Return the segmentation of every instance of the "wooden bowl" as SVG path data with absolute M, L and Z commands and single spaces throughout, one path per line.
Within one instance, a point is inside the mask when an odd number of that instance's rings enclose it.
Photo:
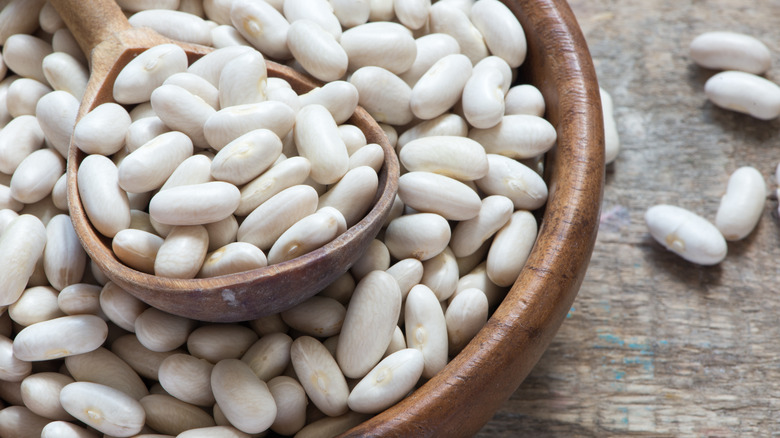
M 550 188 L 550 196 L 541 220 L 538 238 L 523 270 L 506 297 L 477 336 L 443 370 L 399 403 L 341 435 L 345 437 L 456 437 L 473 435 L 484 425 L 519 386 L 540 358 L 571 308 L 588 266 L 597 233 L 605 173 L 603 124 L 597 79 L 587 46 L 572 12 L 565 0 L 503 0 L 519 19 L 527 34 L 528 56 L 520 72 L 520 82 L 531 83 L 540 88 L 547 102 L 547 119 L 556 127 L 558 135 L 557 147 L 545 158 L 545 178 Z

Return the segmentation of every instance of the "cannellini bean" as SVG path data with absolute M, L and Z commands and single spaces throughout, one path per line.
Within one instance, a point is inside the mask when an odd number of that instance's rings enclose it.
M 65 359 L 65 365 L 69 374 L 77 381 L 87 381 L 104 385 L 117 389 L 137 400 L 149 394 L 149 392 L 145 384 L 134 370 L 114 353 L 102 347 L 87 353 L 70 356 Z
M 198 275 L 200 277 L 212 277 L 247 271 L 260 268 L 267 266 L 267 259 L 263 251 L 251 244 L 243 242 L 232 242 L 207 255 L 202 267 Z
M 281 375 L 290 363 L 290 347 L 292 343 L 292 338 L 286 334 L 281 332 L 273 332 L 264 335 L 250 347 L 241 359 L 244 362 L 250 367 L 257 377 L 264 381 L 268 381 L 277 376 Z
M 380 362 L 362 379 L 358 383 L 351 392 L 348 399 L 348 405 L 354 412 L 369 413 L 377 413 L 391 406 L 402 399 L 408 392 L 412 390 L 422 375 L 425 363 L 423 354 L 420 350 L 413 348 L 404 348 L 389 355 Z
M 54 91 L 47 94 L 37 101 L 35 109 L 35 115 L 41 130 L 49 144 L 60 153 L 61 156 L 66 157 L 72 134 L 75 126 L 78 109 L 80 102 L 71 94 L 65 91 Z
M 366 166 L 362 166 L 349 171 L 334 185 L 324 194 L 320 196 L 318 206 L 320 208 L 330 206 L 340 211 L 346 219 L 347 226 L 350 227 L 362 219 L 371 206 L 378 187 L 378 177 L 373 169 Z
M 508 222 L 514 210 L 514 206 L 511 200 L 505 196 L 493 195 L 484 198 L 478 215 L 472 219 L 460 222 L 455 226 L 450 243 L 453 252 L 456 257 L 464 257 L 477 251 L 483 243 L 491 237 Z
M 270 427 L 271 430 L 282 435 L 293 435 L 306 424 L 306 406 L 308 402 L 305 391 L 300 383 L 296 380 L 288 376 L 278 376 L 268 381 L 268 388 L 272 395 L 277 406 L 277 413 L 273 423 Z
M 14 219 L 20 215 L 16 212 L 8 208 L 4 209 L 0 209 L 0 236 L 5 229 L 10 223 Z
M 58 307 L 67 315 L 82 314 L 91 314 L 103 317 L 104 315 L 100 307 L 99 299 L 102 288 L 98 285 L 83 283 L 75 283 L 67 286 L 62 289 L 57 296 Z
M 112 249 L 117 258 L 130 267 L 153 275 L 156 256 L 164 241 L 163 238 L 147 231 L 129 228 L 119 231 L 112 240 Z
M 458 42 L 450 35 L 443 33 L 433 33 L 419 37 L 415 40 L 416 50 L 416 56 L 414 61 L 410 68 L 405 72 L 398 76 L 412 87 L 418 81 L 421 76 L 429 70 L 432 65 L 445 56 L 460 53 L 460 48 Z
M 343 32 L 340 42 L 349 59 L 349 70 L 354 71 L 367 66 L 379 67 L 395 74 L 400 74 L 408 70 L 414 62 L 416 55 L 417 47 L 410 31 L 401 24 L 389 22 L 373 22 L 360 25 Z
M 139 28 L 145 27 L 150 28 L 174 40 L 192 43 L 202 45 L 211 45 L 211 27 L 206 21 L 195 15 L 180 11 L 159 9 L 153 9 L 138 12 L 130 16 L 128 20 L 131 26 Z
M 8 66 L 8 68 L 20 76 L 34 79 L 42 83 L 47 84 L 47 80 L 43 72 L 42 63 L 43 59 L 48 55 L 52 53 L 52 46 L 47 42 L 34 36 L 26 34 L 15 34 L 7 37 L 3 45 L 2 54 L 4 63 Z
M 202 225 L 182 225 L 173 228 L 160 247 L 154 260 L 154 274 L 163 277 L 188 279 L 195 278 L 201 267 L 207 253 L 208 245 L 208 233 Z
M 367 420 L 370 416 L 352 411 L 350 411 L 345 414 L 335 417 L 325 417 L 308 424 L 296 434 L 296 438 L 315 438 L 325 436 L 336 436 Z
M 370 8 L 369 21 L 391 21 L 395 18 L 394 7 L 394 0 L 370 0 Z
M 266 2 L 257 2 L 250 0 L 233 0 L 230 12 L 230 18 L 233 25 L 245 39 L 266 56 L 277 59 L 286 59 L 290 57 L 290 53 L 287 43 L 289 24 L 281 13 Z
M 422 121 L 403 132 L 399 137 L 397 147 L 399 154 L 406 144 L 415 140 L 426 137 L 440 136 L 459 137 L 467 137 L 468 133 L 468 126 L 464 119 L 456 114 L 450 113 L 446 113 L 432 119 Z M 452 141 L 463 141 L 452 137 Z
M 171 129 L 181 131 L 190 137 L 194 146 L 199 147 L 207 147 L 209 144 L 204 132 L 204 125 L 209 117 L 217 111 L 204 100 L 185 89 L 176 85 L 169 84 L 156 87 L 150 97 L 151 104 L 157 116 Z
M 240 199 L 240 192 L 234 185 L 226 182 L 215 181 L 204 183 L 174 187 L 159 192 L 152 197 L 149 206 L 149 213 L 154 220 L 164 224 L 175 225 L 194 225 L 214 222 L 224 219 L 233 213 L 237 207 Z
M 122 148 L 127 130 L 131 122 L 131 118 L 125 109 L 116 103 L 110 102 L 100 105 L 85 115 L 76 123 L 73 133 L 73 144 L 86 153 L 91 154 L 111 155 L 117 152 Z
M 173 74 L 186 71 L 188 66 L 186 54 L 182 48 L 174 44 L 161 44 L 148 49 L 131 60 L 118 74 L 113 87 L 113 95 L 117 102 L 124 104 L 134 104 L 149 101 L 154 90 L 163 84 L 166 79 Z
M 317 294 L 319 296 L 332 298 L 345 305 L 347 304 L 355 288 L 355 279 L 349 271 L 340 276 Z
M 322 184 L 331 184 L 341 179 L 347 171 L 349 162 L 349 156 L 344 142 L 339 135 L 337 124 L 328 110 L 322 105 L 313 104 L 302 107 L 295 118 L 294 137 L 300 155 L 308 159 L 311 164 L 311 178 L 315 181 Z
M 314 296 L 281 313 L 282 320 L 290 327 L 304 334 L 320 338 L 332 336 L 337 334 L 341 331 L 345 316 L 346 308 L 340 303 L 334 299 L 320 296 Z
M 196 154 L 184 160 L 176 169 L 166 181 L 160 189 L 160 191 L 166 190 L 174 187 L 199 184 L 205 183 L 213 181 L 210 171 L 211 169 L 211 160 L 208 156 L 200 154 Z
M 375 174 L 379 172 L 384 162 L 384 151 L 380 145 L 375 143 L 371 143 L 362 147 L 349 156 L 349 170 L 352 170 L 362 166 L 366 166 L 374 170 Z
M 233 27 L 229 25 L 220 25 L 210 30 L 211 31 L 212 46 L 218 49 L 231 46 L 250 46 L 249 42 Z
M 135 333 L 140 343 L 145 347 L 152 351 L 161 352 L 171 351 L 183 345 L 189 335 L 196 326 L 196 321 L 167 313 L 150 307 L 140 314 L 135 321 Z
M 425 285 L 416 285 L 410 291 L 405 302 L 405 325 L 406 339 L 408 347 L 418 349 L 422 354 L 424 361 L 423 377 L 430 378 L 442 369 L 447 364 L 447 328 L 444 314 L 435 294 Z
M 315 212 L 317 208 L 318 196 L 316 192 L 312 187 L 304 185 L 297 185 L 281 191 L 263 203 L 247 216 L 238 228 L 237 240 L 254 244 L 264 251 L 268 251 L 277 240 L 288 228 L 301 219 Z
M 349 270 L 354 278 L 360 280 L 373 271 L 378 270 L 384 271 L 388 269 L 390 265 L 391 259 L 389 252 L 385 244 L 380 239 L 373 239 L 363 255 Z
M 57 290 L 47 286 L 34 286 L 26 289 L 15 303 L 9 305 L 7 310 L 9 315 L 14 322 L 22 326 L 28 326 L 40 322 L 64 316 L 57 304 Z
M 469 138 L 447 135 L 432 135 L 409 141 L 400 151 L 399 158 L 404 168 L 412 172 L 419 171 L 431 172 L 463 181 L 471 181 L 485 177 L 488 172 L 488 160 L 484 148 L 477 142 Z
M 52 421 L 45 426 L 41 431 L 40 436 L 42 438 L 98 438 L 99 436 L 88 429 L 76 425 L 66 421 Z
M 330 0 L 334 13 L 343 27 L 348 28 L 366 23 L 370 14 L 370 5 L 369 0 Z
M 282 142 L 276 134 L 267 129 L 257 129 L 242 135 L 229 143 L 216 154 L 211 164 L 211 174 L 215 179 L 229 182 L 238 185 L 247 183 L 262 173 L 274 163 L 281 153 L 282 149 Z
M 431 5 L 429 16 L 429 24 L 431 33 L 446 33 L 453 37 L 458 43 L 460 48 L 460 52 L 469 57 L 474 65 L 489 54 L 484 38 L 479 30 L 474 26 L 466 13 L 446 2 L 439 2 Z
M 60 90 L 68 92 L 80 100 L 85 92 L 89 76 L 89 72 L 86 66 L 78 59 L 64 52 L 55 52 L 48 55 L 43 59 L 42 64 L 43 73 L 48 82 L 54 90 Z
M 96 349 L 105 341 L 108 331 L 106 323 L 99 317 L 92 315 L 71 315 L 57 318 L 41 322 L 28 326 L 18 333 L 14 340 L 14 355 L 21 360 L 32 361 L 40 361 L 53 359 L 85 353 Z
M 661 204 L 649 208 L 645 213 L 645 221 L 652 237 L 667 249 L 677 254 L 690 262 L 702 265 L 714 265 L 720 263 L 725 257 L 727 253 L 727 246 L 726 241 L 720 231 L 711 223 L 705 219 L 685 209 L 670 205 Z
M 79 167 L 77 176 L 79 193 L 86 213 L 91 223 L 99 232 L 107 237 L 112 237 L 121 230 L 129 227 L 131 217 L 129 202 L 126 192 L 119 187 L 118 176 L 118 169 L 110 159 L 102 155 L 92 154 L 84 158 Z
M 24 209 L 24 204 L 13 198 L 11 194 L 10 187 L 0 184 L 0 206 L 3 209 L 8 209 L 16 212 L 20 212 Z
M 185 354 L 174 354 L 167 357 L 160 365 L 158 373 L 159 382 L 169 394 L 184 402 L 200 406 L 211 406 L 215 401 L 211 388 L 210 377 L 214 365 L 205 359 L 201 359 Z
M 730 110 L 747 114 L 762 120 L 774 119 L 780 115 L 780 86 L 762 77 L 748 73 L 737 71 L 725 71 L 716 74 L 707 80 L 704 87 L 705 94 L 715 105 Z
M 385 243 L 392 256 L 397 259 L 414 258 L 423 261 L 432 257 L 444 250 L 450 240 L 451 232 L 447 220 L 438 214 L 428 213 L 417 213 L 396 218 L 389 223 L 385 232 Z
M 527 49 L 527 45 L 524 31 L 517 18 L 506 5 L 496 0 L 490 0 L 481 2 L 475 2 L 470 12 L 471 21 L 484 37 L 487 46 L 491 53 L 504 59 L 511 67 L 515 68 L 521 65 L 525 59 Z
M 153 109 L 150 101 L 146 101 L 135 106 L 129 112 L 132 121 L 139 120 L 146 117 L 156 117 L 157 115 Z
M 129 334 L 118 337 L 111 344 L 111 351 L 128 364 L 136 372 L 142 377 L 159 381 L 159 370 L 163 361 L 174 354 L 181 354 L 183 350 L 174 350 L 166 352 L 157 352 L 150 350 L 143 346 L 134 334 Z
M 421 212 L 436 213 L 449 220 L 467 220 L 475 217 L 479 212 L 481 205 L 480 196 L 469 187 L 456 179 L 430 172 L 415 171 L 404 174 L 399 178 L 398 189 L 398 194 L 404 204 Z
M 43 96 L 52 91 L 49 86 L 34 79 L 24 78 L 15 79 L 7 88 L 6 103 L 7 110 L 12 117 L 17 117 L 21 115 L 35 115 L 35 110 L 38 100 Z
M 393 5 L 395 14 L 399 22 L 408 28 L 414 30 L 420 29 L 427 23 L 429 11 L 431 4 L 431 0 L 396 0 Z
M 215 87 L 219 87 L 219 78 L 224 67 L 230 60 L 247 53 L 254 52 L 254 48 L 247 46 L 230 46 L 215 50 L 205 55 L 198 60 L 194 62 L 188 67 L 187 71 L 202 77 L 211 83 Z
M 721 199 L 715 221 L 715 225 L 727 240 L 739 240 L 747 236 L 756 226 L 763 212 L 767 194 L 766 184 L 761 173 L 753 167 L 747 166 L 740 168 L 733 172 L 729 179 L 726 192 Z
M 212 427 L 216 425 L 215 421 L 211 415 L 201 408 L 181 401 L 169 395 L 163 394 L 151 394 L 139 400 L 146 413 L 146 423 L 152 430 L 171 435 L 176 435 L 187 430 L 205 427 Z
M 349 82 L 343 81 L 333 81 L 299 96 L 300 106 L 302 107 L 313 104 L 319 104 L 325 106 L 329 111 L 337 124 L 342 124 L 348 120 L 354 112 L 358 104 L 359 98 L 359 93 L 356 87 Z
M 4 335 L 0 335 L 0 377 L 3 381 L 12 382 L 20 382 L 32 373 L 32 366 L 31 362 L 19 359 L 14 355 L 13 346 L 13 340 Z
M 474 288 L 470 288 L 462 291 L 452 298 L 445 313 L 445 319 L 447 323 L 448 339 L 449 351 L 450 355 L 455 355 L 463 349 L 466 345 L 486 323 L 488 317 L 489 307 L 489 303 L 485 293 L 478 289 Z
M 546 106 L 545 105 L 544 98 L 539 89 L 530 84 L 521 84 L 513 86 L 509 89 L 505 97 L 505 115 L 526 114 L 541 117 L 544 115 Z
M 521 163 L 510 158 L 495 154 L 488 154 L 489 171 L 486 176 L 476 181 L 477 186 L 488 195 L 504 195 L 512 200 L 516 209 L 522 209 L 533 210 L 542 206 L 547 199 L 548 193 L 546 184 L 539 174 Z
M 64 410 L 59 400 L 59 394 L 62 388 L 68 384 L 74 382 L 74 379 L 66 375 L 54 372 L 41 372 L 29 376 L 24 379 L 21 384 L 21 393 L 25 406 L 30 409 L 33 413 L 52 420 L 70 420 L 74 418 Z
M 322 27 L 317 22 L 307 19 L 301 19 L 291 23 L 287 37 L 287 43 L 291 52 L 296 59 L 307 72 L 316 78 L 323 81 L 333 81 L 343 77 L 347 70 L 349 60 L 346 51 L 339 43 L 336 37 Z
M 607 91 L 600 87 L 600 94 L 602 105 L 602 110 L 604 122 L 605 140 L 605 163 L 609 164 L 616 159 L 620 148 L 620 143 L 616 124 L 613 113 L 613 102 L 611 97 Z
M 400 288 L 404 300 L 413 286 L 420 283 L 424 272 L 423 265 L 417 258 L 407 258 L 400 260 L 386 270 L 387 273 L 394 277 Z
M 530 212 L 524 210 L 520 210 L 513 213 L 506 224 L 496 233 L 487 256 L 487 273 L 492 282 L 500 286 L 510 286 L 519 275 L 535 242 L 537 233 L 537 225 L 536 220 Z
M 26 34 L 34 32 L 39 24 L 39 14 L 45 2 L 44 0 L 12 0 L 4 3 L 4 6 L 0 12 L 0 44 L 7 45 L 7 39 L 11 36 L 17 34 Z
M 88 63 L 86 57 L 69 29 L 63 27 L 53 33 L 51 42 L 54 52 L 61 52 L 69 54 L 75 59 L 84 64 Z
M 42 430 L 50 420 L 40 416 L 23 406 L 8 406 L 0 411 L 0 435 L 12 437 L 18 436 L 21 437 L 36 437 L 40 436 Z
M 456 259 L 451 249 L 447 247 L 439 254 L 423 262 L 423 275 L 419 283 L 429 287 L 435 294 L 439 301 L 444 301 L 454 294 L 459 278 L 459 270 Z
M 290 260 L 310 252 L 330 242 L 347 229 L 347 225 L 343 215 L 335 207 L 321 207 L 317 212 L 303 218 L 288 228 L 272 246 L 268 253 L 268 264 L 275 264 Z
M 295 113 L 288 105 L 277 101 L 265 101 L 257 103 L 238 105 L 221 109 L 208 118 L 203 126 L 204 135 L 210 146 L 218 151 L 236 138 L 253 130 L 260 129 L 267 129 L 273 131 L 281 140 L 292 129 L 296 119 Z
M 41 29 L 48 33 L 52 34 L 59 29 L 65 27 L 65 24 L 57 11 L 50 2 L 46 2 L 41 9 L 38 17 Z
M 24 214 L 12 220 L 6 227 L 0 238 L 0 266 L 4 266 L 0 273 L 0 306 L 10 305 L 16 301 L 22 294 L 28 281 L 34 270 L 37 262 L 43 253 L 46 242 L 46 230 L 41 221 L 32 215 Z
M 266 100 L 266 93 L 267 71 L 265 61 L 260 53 L 256 51 L 251 51 L 231 59 L 225 64 L 220 75 L 219 84 L 219 103 L 222 108 L 238 105 L 260 102 Z
M 283 5 L 283 11 L 286 18 L 291 24 L 299 20 L 307 19 L 314 21 L 323 29 L 330 33 L 337 41 L 342 33 L 342 28 L 338 19 L 335 15 L 332 6 L 328 0 L 286 0 Z
M 247 434 L 231 426 L 212 426 L 210 427 L 203 427 L 187 430 L 175 436 L 178 438 L 250 438 L 252 435 Z M 153 438 L 151 435 L 149 438 Z
M 718 70 L 737 70 L 758 75 L 765 73 L 771 67 L 771 54 L 766 45 L 759 40 L 749 35 L 734 32 L 720 31 L 703 33 L 692 40 L 689 47 L 691 57 L 696 64 L 706 68 Z
M 156 0 L 118 0 L 117 3 L 122 9 L 128 12 L 138 12 L 149 9 L 163 9 L 176 10 L 179 6 L 181 0 L 164 0 L 160 1 Z
M 119 186 L 125 191 L 135 193 L 142 193 L 151 191 L 161 187 L 180 164 L 193 154 L 193 145 L 191 140 L 183 133 L 176 131 L 170 131 L 162 134 L 147 142 L 126 156 L 118 167 Z
M 34 151 L 40 149 L 44 144 L 44 134 L 36 118 L 30 115 L 24 115 L 11 119 L 0 131 L 0 171 L 9 175 L 13 173 L 24 158 Z
M 130 332 L 135 332 L 135 322 L 138 316 L 148 308 L 148 305 L 136 298 L 114 283 L 109 281 L 102 288 L 99 299 L 101 309 L 112 322 L 121 328 Z
M 212 363 L 216 363 L 223 359 L 234 358 L 239 358 L 257 341 L 258 337 L 252 330 L 246 327 L 237 325 L 221 325 L 213 324 L 199 327 L 190 334 L 187 340 L 187 348 L 190 354 L 196 357 L 205 359 Z
M 231 215 L 225 219 L 207 224 L 205 226 L 209 236 L 209 251 L 214 251 L 236 241 L 238 222 L 235 216 Z
M 264 431 L 272 425 L 277 415 L 277 406 L 267 384 L 258 378 L 247 364 L 237 359 L 225 359 L 215 365 L 211 375 L 211 384 L 215 398 L 223 413 L 233 426 L 246 433 L 259 433 Z
M 337 416 L 345 414 L 348 410 L 347 401 L 349 390 L 344 376 L 335 360 L 322 343 L 309 336 L 300 336 L 293 341 L 290 350 L 291 363 L 300 382 L 314 405 L 321 411 L 329 416 Z
M 402 297 L 400 289 L 394 277 L 384 271 L 377 270 L 366 275 L 357 285 L 349 303 L 337 346 L 336 356 L 339 366 L 346 377 L 359 378 L 364 376 L 380 361 L 390 342 L 400 314 Z
M 11 179 L 10 185 L 11 195 L 16 199 L 26 204 L 31 204 L 40 201 L 51 193 L 54 186 L 59 178 L 65 172 L 65 160 L 56 150 L 44 148 L 33 152 L 20 162 Z
M 480 143 L 488 154 L 498 154 L 512 158 L 519 159 L 531 158 L 543 154 L 553 147 L 557 138 L 555 127 L 546 120 L 540 117 L 529 115 L 512 115 L 502 117 L 499 123 L 491 128 L 470 130 L 469 137 Z
M 76 418 L 88 425 L 103 433 L 115 436 L 131 436 L 140 432 L 144 424 L 146 416 L 143 408 L 138 401 L 118 390 L 104 385 L 90 382 L 75 382 L 67 385 L 60 391 L 60 400 L 64 409 Z
M 343 124 L 338 126 L 339 135 L 343 141 L 344 141 L 350 156 L 359 149 L 367 144 L 367 141 L 363 132 L 357 126 L 350 124 Z
M 453 106 L 460 99 L 466 85 L 472 75 L 472 63 L 464 54 L 451 54 L 443 57 L 434 63 L 428 71 L 420 77 L 412 89 L 410 101 L 411 109 L 415 116 L 422 119 L 432 119 L 443 114 Z M 503 94 L 500 100 L 503 104 Z
M 70 219 L 67 215 L 61 214 L 52 217 L 46 227 L 47 238 L 43 256 L 44 271 L 49 282 L 56 290 L 61 290 L 67 286 L 79 282 L 83 276 L 86 265 L 86 254 L 76 234 Z
M 505 112 L 505 95 L 509 88 L 511 80 L 511 69 L 503 59 L 494 56 L 490 56 L 483 59 L 474 66 L 473 73 L 464 86 L 461 103 L 463 112 L 466 119 L 474 128 L 481 129 L 492 128 L 501 122 Z
M 397 125 L 403 125 L 412 121 L 413 115 L 410 104 L 412 91 L 406 83 L 393 73 L 380 67 L 368 66 L 359 69 L 352 74 L 349 81 L 359 92 L 359 103 L 379 122 Z

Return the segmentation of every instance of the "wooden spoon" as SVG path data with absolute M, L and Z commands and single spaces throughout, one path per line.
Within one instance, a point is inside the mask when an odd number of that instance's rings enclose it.
M 67 171 L 67 194 L 70 216 L 77 234 L 88 255 L 109 279 L 143 301 L 163 311 L 199 320 L 218 322 L 246 321 L 283 311 L 314 295 L 349 269 L 365 251 L 380 230 L 388 215 L 397 191 L 399 168 L 397 158 L 384 132 L 365 110 L 358 108 L 349 122 L 361 128 L 369 143 L 377 143 L 383 148 L 385 161 L 379 175 L 379 186 L 373 207 L 364 218 L 330 243 L 319 249 L 292 260 L 263 268 L 225 276 L 200 279 L 174 279 L 155 276 L 131 269 L 118 260 L 111 249 L 111 240 L 98 233 L 86 216 L 78 191 L 77 170 L 85 154 L 72 144 L 69 149 Z M 113 101 L 112 92 L 114 82 L 121 69 L 135 56 L 147 49 L 160 44 L 173 43 L 183 47 L 191 63 L 214 49 L 170 40 L 149 29 L 134 29 L 113 0 L 50 0 L 89 59 L 91 74 L 76 120 L 100 104 Z M 268 75 L 286 79 L 297 93 L 302 94 L 321 84 L 283 65 L 267 61 Z

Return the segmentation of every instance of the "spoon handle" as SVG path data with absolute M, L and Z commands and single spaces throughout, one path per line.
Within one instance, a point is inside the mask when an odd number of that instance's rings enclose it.
M 123 12 L 114 0 L 49 0 L 53 5 L 75 38 L 82 50 L 90 61 L 92 50 L 100 43 L 112 37 L 115 33 L 132 28 Z

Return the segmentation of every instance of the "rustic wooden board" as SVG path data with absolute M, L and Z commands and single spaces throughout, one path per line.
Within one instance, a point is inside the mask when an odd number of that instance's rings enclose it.
M 729 243 L 729 256 L 716 267 L 697 267 L 667 252 L 650 238 L 642 217 L 647 207 L 667 202 L 687 208 L 713 221 L 730 172 L 749 164 L 763 173 L 772 194 L 777 186 L 773 175 L 780 160 L 780 120 L 765 122 L 714 107 L 703 95 L 703 83 L 715 72 L 695 67 L 688 55 L 688 43 L 700 33 L 713 30 L 739 31 L 759 37 L 773 52 L 773 67 L 766 77 L 780 83 L 780 1 L 706 0 L 570 0 L 590 47 L 601 85 L 612 94 L 622 147 L 618 160 L 608 168 L 601 227 L 590 269 L 571 312 L 551 346 L 527 380 L 477 436 L 483 437 L 548 436 L 766 436 L 780 429 L 780 266 L 780 223 L 776 214 L 777 200 L 769 199 L 758 227 L 745 241 Z

